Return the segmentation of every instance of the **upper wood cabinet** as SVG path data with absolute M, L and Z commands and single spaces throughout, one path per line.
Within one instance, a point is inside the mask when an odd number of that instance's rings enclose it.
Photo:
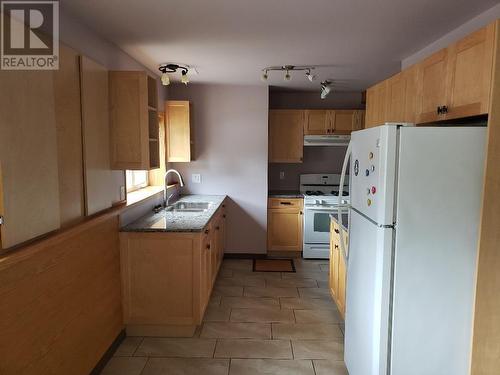
M 444 49 L 427 58 L 418 65 L 418 97 L 417 108 L 418 112 L 416 118 L 418 123 L 428 122 L 440 120 L 440 112 L 437 110 L 446 104 L 446 78 L 448 50 Z
M 364 110 L 330 110 L 329 113 L 330 117 L 331 129 L 330 134 L 348 135 L 355 130 L 364 129 Z
M 54 78 L 52 71 L 8 71 L 0 70 L 0 167 L 1 171 L 0 190 L 4 199 L 0 206 L 4 222 L 0 227 L 1 233 L 1 247 L 5 249 L 29 240 L 59 228 L 60 220 L 58 165 L 58 151 L 56 131 L 56 120 L 54 94 Z
M 146 170 L 159 168 L 159 148 L 156 80 L 148 76 L 146 72 L 140 71 L 113 71 L 109 73 L 111 130 L 111 164 L 113 169 Z
M 417 72 L 416 67 L 412 67 L 397 74 L 385 81 L 386 83 L 386 94 L 385 117 L 382 122 L 400 122 L 415 123 L 416 104 L 416 85 Z
M 446 118 L 450 119 L 488 113 L 492 80 L 493 56 L 495 37 L 495 24 L 492 24 L 487 27 L 481 29 L 452 45 L 448 48 L 447 87 L 446 95 L 447 99 L 448 110 L 445 114 Z
M 191 132 L 190 121 L 190 105 L 189 101 L 167 101 L 165 105 L 167 126 L 167 162 L 190 162 L 192 159 L 191 150 L 192 152 Z
M 304 133 L 305 111 L 301 110 L 269 110 L 269 161 L 276 163 L 301 163 L 303 159 L 303 141 Z
M 366 127 L 370 127 L 380 125 L 386 122 L 402 122 L 427 123 L 479 115 L 487 114 L 489 110 L 491 85 L 492 85 L 493 57 L 498 23 L 495 22 L 475 32 L 396 75 L 375 85 L 367 90 L 367 102 Z
M 90 215 L 111 207 L 115 201 L 119 200 L 120 190 L 116 185 L 113 172 L 111 168 L 110 136 L 109 83 L 108 69 L 83 55 L 80 60 L 81 78 L 81 95 L 83 146 L 85 186 L 85 214 Z
M 329 110 L 305 110 L 304 134 L 309 135 L 321 135 L 330 133 L 332 129 L 331 122 L 331 115 Z
M 365 127 L 371 127 L 383 124 L 386 120 L 387 104 L 387 82 L 383 81 L 373 86 L 367 90 L 366 118 L 366 122 Z
M 360 110 L 306 110 L 305 113 L 304 134 L 307 135 L 349 134 L 353 131 L 364 128 L 364 111 Z

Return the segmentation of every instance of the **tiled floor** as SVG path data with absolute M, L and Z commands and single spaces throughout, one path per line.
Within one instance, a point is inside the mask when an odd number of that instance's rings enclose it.
M 295 260 L 297 273 L 253 273 L 251 260 L 224 260 L 202 325 L 192 338 L 143 338 L 127 337 L 101 375 L 255 375 L 263 374 L 284 375 L 347 375 L 343 360 L 343 329 L 338 312 L 327 291 L 328 270 L 327 261 Z

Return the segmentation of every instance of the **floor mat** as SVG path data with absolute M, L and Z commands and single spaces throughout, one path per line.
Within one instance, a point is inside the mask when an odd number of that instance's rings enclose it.
M 254 259 L 253 266 L 253 271 L 256 272 L 295 272 L 295 267 L 292 259 Z

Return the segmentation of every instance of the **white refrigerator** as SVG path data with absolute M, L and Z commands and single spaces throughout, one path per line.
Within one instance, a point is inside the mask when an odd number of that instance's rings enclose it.
M 469 371 L 472 331 L 477 247 L 483 179 L 486 133 L 486 127 L 417 127 L 389 124 L 352 133 L 350 147 L 350 215 L 348 252 L 344 254 L 347 260 L 347 278 L 345 332 L 345 362 L 350 375 L 467 375 Z

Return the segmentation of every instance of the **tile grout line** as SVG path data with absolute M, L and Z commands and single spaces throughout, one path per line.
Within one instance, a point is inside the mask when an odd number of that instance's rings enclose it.
M 143 374 L 146 367 L 150 359 L 150 357 L 147 357 L 147 358 L 146 362 L 145 362 L 143 367 L 140 372 L 139 375 Z
M 317 375 L 316 368 L 315 367 L 314 360 L 311 360 L 312 365 L 314 374 Z
M 131 358 L 132 357 L 134 357 L 137 352 L 139 348 L 143 343 L 145 339 L 145 337 L 142 337 L 141 341 L 140 342 L 137 346 L 132 354 Z

